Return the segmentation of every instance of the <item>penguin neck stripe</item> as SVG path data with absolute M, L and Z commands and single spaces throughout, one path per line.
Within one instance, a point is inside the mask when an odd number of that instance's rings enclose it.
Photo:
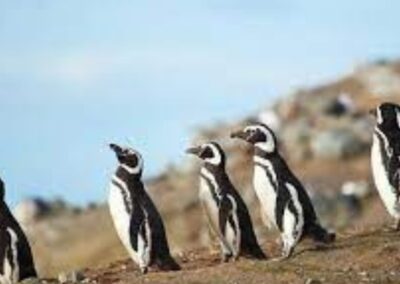
M 120 164 L 119 166 L 123 169 L 130 174 L 135 175 L 135 174 L 139 174 L 141 170 L 141 169 L 140 165 L 137 166 L 133 168 L 128 166 L 124 164 Z
M 218 185 L 214 176 L 211 172 L 204 167 L 201 170 L 200 176 L 208 182 L 214 190 L 217 196 L 220 196 L 221 194 L 220 190 L 219 189 Z
M 256 156 L 266 159 L 273 157 L 275 154 L 276 156 L 276 151 L 270 152 L 268 152 L 264 150 L 259 147 L 256 146 L 255 149 L 254 156 Z
M 262 157 L 256 156 L 253 158 L 255 165 L 258 166 L 262 167 L 264 169 L 267 176 L 271 183 L 272 184 L 274 185 L 274 190 L 276 191 L 278 187 L 277 180 L 277 175 L 275 171 L 274 170 L 272 163 L 268 160 Z
M 116 176 L 115 175 L 112 179 L 112 184 L 114 184 L 120 191 L 123 197 L 124 204 L 126 209 L 128 213 L 131 213 L 132 211 L 132 203 L 130 199 L 129 192 L 129 191 L 126 184 L 120 179 Z
M 261 156 L 255 155 L 253 159 L 253 161 L 257 164 L 259 164 L 266 167 L 271 167 L 271 162 L 268 160 L 269 159 Z

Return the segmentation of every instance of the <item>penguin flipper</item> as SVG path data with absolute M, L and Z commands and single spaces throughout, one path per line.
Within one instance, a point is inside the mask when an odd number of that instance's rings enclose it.
M 5 230 L 1 229 L 0 236 L 0 244 L 2 244 L 0 247 L 0 260 L 1 258 L 0 265 L 0 279 L 1 281 L 1 277 L 6 273 L 5 268 L 5 263 L 9 257 L 9 244 L 11 240 L 11 239 L 9 235 Z
M 276 222 L 277 226 L 282 233 L 283 230 L 283 220 L 284 212 L 287 206 L 288 200 L 291 198 L 287 189 L 282 187 L 283 188 L 278 189 L 278 194 L 276 200 L 275 214 Z
M 390 178 L 390 183 L 392 184 L 394 193 L 396 196 L 396 200 L 399 201 L 400 193 L 400 169 L 398 166 L 396 169 Z M 399 165 L 395 165 L 397 166 Z
M 134 206 L 131 217 L 132 216 L 129 229 L 131 244 L 134 250 L 137 251 L 138 249 L 138 240 L 139 234 L 143 233 L 142 232 L 142 228 L 145 221 L 145 216 L 143 210 L 138 206 Z
M 229 218 L 231 214 L 232 206 L 227 198 L 222 198 L 219 204 L 218 216 L 218 220 L 219 228 L 221 233 L 225 238 L 226 231 L 226 227 L 229 221 Z

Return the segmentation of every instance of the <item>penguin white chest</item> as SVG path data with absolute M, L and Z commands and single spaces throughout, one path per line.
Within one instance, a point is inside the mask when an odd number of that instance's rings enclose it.
M 273 185 L 271 181 L 267 175 L 266 170 L 262 167 L 258 165 L 255 165 L 254 171 L 253 184 L 255 191 L 261 205 L 263 211 L 267 216 L 269 222 L 276 226 L 275 209 L 277 196 Z
M 18 238 L 15 232 L 11 228 L 7 228 L 7 233 L 10 237 L 10 243 L 7 244 L 6 250 L 6 254 L 4 256 L 3 267 L 3 274 L 0 274 L 0 284 L 11 284 L 19 282 L 19 273 L 20 269 L 18 261 L 18 252 L 17 248 L 18 242 Z
M 223 250 L 224 254 L 232 254 L 236 256 L 239 254 L 240 248 L 240 244 L 241 236 L 239 222 L 237 215 L 231 213 L 236 212 L 237 205 L 233 197 L 228 195 L 228 197 L 233 207 L 232 212 L 229 212 L 233 218 L 234 225 L 228 223 L 224 232 L 221 231 L 220 226 L 218 200 L 215 200 L 216 191 L 218 186 L 215 181 L 206 171 L 202 171 L 204 175 L 208 176 L 208 178 L 202 177 L 200 179 L 200 186 L 199 197 L 208 220 L 211 227 L 214 232 L 219 239 Z
M 122 193 L 120 188 L 113 184 L 110 185 L 108 204 L 109 202 L 109 208 L 114 224 L 116 230 L 120 238 L 124 245 L 129 244 L 130 240 L 129 239 L 129 228 L 131 216 L 128 212 L 125 204 L 124 197 Z
M 374 134 L 372 149 L 371 154 L 371 165 L 375 184 L 379 194 L 384 204 L 388 211 L 393 217 L 400 218 L 400 209 L 394 193 L 394 190 L 389 181 L 388 174 L 385 169 L 380 147 L 385 147 L 382 145 L 380 145 L 379 140 L 376 136 L 376 134 Z
M 215 200 L 213 195 L 209 184 L 206 180 L 205 178 L 201 177 L 200 179 L 200 183 L 199 198 L 210 222 L 212 223 L 213 229 L 217 230 L 218 226 L 217 227 L 218 217 L 217 219 L 218 213 L 218 206 Z

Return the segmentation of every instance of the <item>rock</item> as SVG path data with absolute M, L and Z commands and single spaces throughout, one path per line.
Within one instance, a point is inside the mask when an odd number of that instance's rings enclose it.
M 374 127 L 374 123 L 367 117 L 366 116 L 362 116 L 349 121 L 348 124 L 350 125 L 353 132 L 362 142 L 369 145 L 372 144 L 372 135 Z
M 368 197 L 372 192 L 371 189 L 366 181 L 347 181 L 342 185 L 341 192 L 344 195 L 350 196 L 354 196 L 361 199 Z
M 337 200 L 331 197 L 327 196 L 325 192 L 316 192 L 310 196 L 315 208 L 318 214 L 318 216 L 320 216 L 325 220 L 327 220 L 332 217 L 335 213 L 336 208 L 337 204 Z
M 25 200 L 20 203 L 15 207 L 14 212 L 15 217 L 21 224 L 26 225 L 31 224 L 38 220 L 38 219 L 46 214 L 50 209 L 48 204 L 44 201 L 40 199 L 36 198 L 32 199 L 29 199 Z
M 298 99 L 297 94 L 298 93 L 294 92 L 289 95 L 283 100 L 279 101 L 276 106 L 278 115 L 282 120 L 287 121 L 296 119 L 299 115 L 301 111 L 301 105 Z
M 354 156 L 363 152 L 366 150 L 368 145 L 362 141 L 351 131 L 347 129 L 334 129 L 332 130 L 327 130 L 317 133 L 312 139 L 311 143 L 311 147 L 313 155 L 317 158 L 332 159 L 339 159 Z
M 66 273 L 64 272 L 59 274 L 58 277 L 58 281 L 61 283 L 70 283 L 70 282 L 74 283 L 83 281 L 85 278 L 82 272 L 80 271 L 72 271 Z
M 338 199 L 341 204 L 340 203 L 339 209 L 346 211 L 342 213 L 346 214 L 345 215 L 344 217 L 345 219 L 342 223 L 347 225 L 352 220 L 360 215 L 362 211 L 362 206 L 360 198 L 354 195 L 349 195 L 341 194 Z
M 41 284 L 42 282 L 37 278 L 30 278 L 26 279 L 17 283 L 21 284 Z
M 346 93 L 341 93 L 339 96 L 331 100 L 327 106 L 324 112 L 329 115 L 336 116 L 341 116 L 343 115 L 352 113 L 355 109 L 355 105 L 353 99 Z
M 280 129 L 282 124 L 281 119 L 277 113 L 273 110 L 271 109 L 267 109 L 259 113 L 258 117 L 258 121 L 266 125 L 271 128 L 274 132 L 279 132 Z
M 385 64 L 375 64 L 373 65 L 369 65 L 359 69 L 356 74 L 356 78 L 368 89 L 370 93 L 379 98 L 383 98 L 391 96 L 395 96 L 400 94 L 400 76 L 391 68 Z
M 310 278 L 308 278 L 305 282 L 305 284 L 321 284 L 322 282 L 318 280 Z
M 305 119 L 301 119 L 290 123 L 286 125 L 282 131 L 281 137 L 286 151 L 290 154 L 290 158 L 296 161 L 301 161 L 306 159 L 311 156 L 310 144 L 311 132 L 311 127 L 309 122 Z
M 338 203 L 339 201 L 338 207 L 340 211 L 343 215 L 342 225 L 347 225 L 354 219 L 360 216 L 362 212 L 362 200 L 372 193 L 369 186 L 366 181 L 346 181 L 342 186 L 341 191 L 338 197 Z

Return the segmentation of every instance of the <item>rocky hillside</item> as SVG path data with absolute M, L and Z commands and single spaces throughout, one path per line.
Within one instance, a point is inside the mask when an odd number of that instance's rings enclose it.
M 198 164 L 192 160 L 166 169 L 163 173 L 147 182 L 150 193 L 165 219 L 169 238 L 173 252 L 184 263 L 185 271 L 174 274 L 157 273 L 144 277 L 137 278 L 137 272 L 129 262 L 120 261 L 126 259 L 126 254 L 118 242 L 105 205 L 81 211 L 69 210 L 64 214 L 52 214 L 31 218 L 31 211 L 20 208 L 19 216 L 23 219 L 36 256 L 39 272 L 45 277 L 55 277 L 62 272 L 82 270 L 89 267 L 85 277 L 104 283 L 129 283 L 133 276 L 138 282 L 155 283 L 239 283 L 245 280 L 249 283 L 264 282 L 268 279 L 282 283 L 303 283 L 308 279 L 328 279 L 335 283 L 358 283 L 362 281 L 379 282 L 400 281 L 398 274 L 400 263 L 397 257 L 398 240 L 395 235 L 381 232 L 379 228 L 388 220 L 371 182 L 369 164 L 369 149 L 371 142 L 372 122 L 366 111 L 383 101 L 400 102 L 400 62 L 378 62 L 356 68 L 352 73 L 332 83 L 309 89 L 302 89 L 285 96 L 274 104 L 237 121 L 201 129 L 193 140 L 193 144 L 211 140 L 220 142 L 228 154 L 228 170 L 234 183 L 251 209 L 251 215 L 256 224 L 257 236 L 271 255 L 276 254 L 275 234 L 267 229 L 259 213 L 259 206 L 251 185 L 251 149 L 242 143 L 229 139 L 229 133 L 250 121 L 257 120 L 270 125 L 279 136 L 282 152 L 294 170 L 307 187 L 325 224 L 338 230 L 339 240 L 335 247 L 320 251 L 306 249 L 286 265 L 248 261 L 219 265 L 215 252 L 216 247 L 213 238 L 210 234 L 197 200 L 197 180 Z

